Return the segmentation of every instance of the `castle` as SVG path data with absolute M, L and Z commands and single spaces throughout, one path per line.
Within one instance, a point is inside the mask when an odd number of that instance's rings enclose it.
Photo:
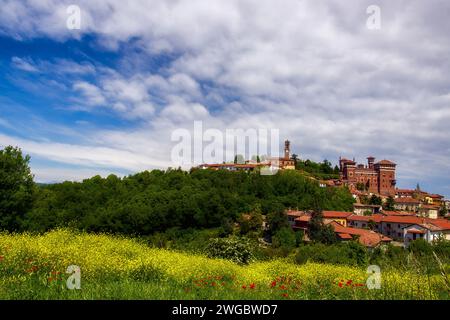
M 368 162 L 366 167 L 364 164 L 358 164 L 353 160 L 343 158 L 339 157 L 340 180 L 348 185 L 352 189 L 356 189 L 361 187 L 368 192 L 375 193 L 386 196 L 394 196 L 396 193 L 396 180 L 395 175 L 396 165 L 394 162 L 387 160 L 382 160 L 376 163 L 374 157 L 371 156 L 367 158 Z

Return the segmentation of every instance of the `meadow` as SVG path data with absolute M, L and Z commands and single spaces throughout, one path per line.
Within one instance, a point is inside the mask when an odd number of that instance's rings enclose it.
M 170 299 L 178 300 L 201 299 L 380 299 L 449 299 L 449 291 L 444 277 L 438 274 L 426 275 L 410 270 L 389 269 L 381 271 L 381 289 L 369 289 L 365 283 L 369 276 L 364 268 L 312 263 L 298 265 L 288 258 L 239 265 L 229 261 L 209 258 L 199 255 L 150 247 L 141 240 L 103 234 L 82 233 L 66 229 L 59 229 L 40 235 L 33 235 L 28 233 L 14 234 L 0 233 L 0 299 Z M 66 283 L 70 275 L 65 272 L 70 265 L 79 266 L 81 271 L 81 289 L 68 290 Z

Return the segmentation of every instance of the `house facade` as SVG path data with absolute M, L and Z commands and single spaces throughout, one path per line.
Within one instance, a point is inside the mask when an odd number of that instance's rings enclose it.
M 399 198 L 395 199 L 394 207 L 396 210 L 418 212 L 419 208 L 421 204 L 420 200 L 410 197 L 403 197 Z

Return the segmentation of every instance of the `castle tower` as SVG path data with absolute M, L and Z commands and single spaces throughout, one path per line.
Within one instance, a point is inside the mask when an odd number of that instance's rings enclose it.
M 378 176 L 378 182 L 379 194 L 388 196 L 389 195 L 393 196 L 395 193 L 396 180 L 395 176 L 396 170 L 396 165 L 394 162 L 387 160 L 382 160 L 374 164 L 374 168 L 377 172 Z
M 286 159 L 290 159 L 290 141 L 288 140 L 285 141 L 284 154 L 284 158 Z
M 367 156 L 368 163 L 368 167 L 369 169 L 373 169 L 374 165 L 375 158 L 373 156 L 369 156 L 368 158 Z

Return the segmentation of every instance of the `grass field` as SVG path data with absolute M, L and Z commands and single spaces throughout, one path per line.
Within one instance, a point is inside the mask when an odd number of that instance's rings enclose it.
M 381 270 L 381 289 L 367 289 L 366 282 L 368 275 L 364 269 L 350 267 L 308 263 L 304 265 L 298 265 L 282 259 L 265 262 L 255 262 L 245 266 L 240 266 L 228 261 L 207 258 L 202 256 L 151 248 L 136 240 L 113 236 L 77 233 L 69 230 L 56 230 L 40 236 L 25 234 L 0 234 L 0 299 L 267 299 L 449 299 L 449 294 L 443 277 L 439 275 L 430 276 L 417 274 L 411 271 Z M 65 273 L 69 265 L 78 265 L 81 270 L 81 289 L 69 290 L 65 284 L 70 275 Z

